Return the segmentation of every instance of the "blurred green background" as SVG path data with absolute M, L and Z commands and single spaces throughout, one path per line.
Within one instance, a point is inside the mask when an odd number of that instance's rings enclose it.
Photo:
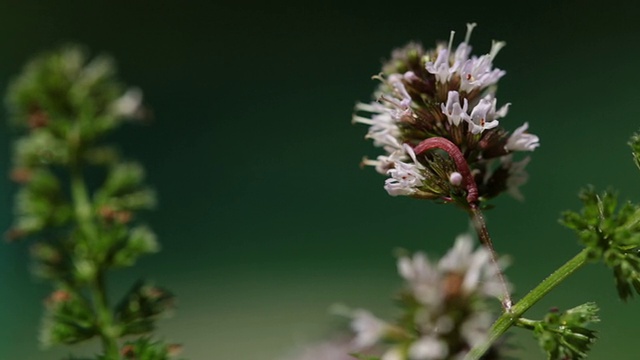
M 639 25 L 632 2 L 498 2 L 484 1 L 432 2 L 241 2 L 217 1 L 0 1 L 0 85 L 3 89 L 30 56 L 70 41 L 86 44 L 94 53 L 106 52 L 116 58 L 122 79 L 144 89 L 146 103 L 152 107 L 156 118 L 151 126 L 128 126 L 117 135 L 124 154 L 147 164 L 149 179 L 160 195 L 160 207 L 143 218 L 158 232 L 164 250 L 158 255 L 146 258 L 136 268 L 113 273 L 109 287 L 119 296 L 137 277 L 146 277 L 173 290 L 180 300 L 176 315 L 160 324 L 163 338 L 185 344 L 184 356 L 194 359 L 249 360 L 278 359 L 294 348 L 326 336 L 337 321 L 327 311 L 334 302 L 372 309 L 382 316 L 393 314 L 391 294 L 400 285 L 392 252 L 396 246 L 440 256 L 468 226 L 465 216 L 455 208 L 406 198 L 390 198 L 383 189 L 384 177 L 357 166 L 362 156 L 379 154 L 363 137 L 367 128 L 349 124 L 355 101 L 367 101 L 376 83 L 370 79 L 393 48 L 417 39 L 429 47 L 456 29 L 458 42 L 463 38 L 466 22 L 479 22 L 471 40 L 475 54 L 487 53 L 492 38 L 508 42 L 494 63 L 508 72 L 501 82 L 497 99 L 513 104 L 502 125 L 511 131 L 526 121 L 542 141 L 529 166 L 530 181 L 523 189 L 524 204 L 502 195 L 487 216 L 497 250 L 513 257 L 514 263 L 507 273 L 520 296 L 580 249 L 573 234 L 556 223 L 561 210 L 579 208 L 576 192 L 585 184 L 619 188 L 623 198 L 640 201 L 640 174 L 632 163 L 626 140 L 640 125 Z M 66 347 L 41 351 L 36 340 L 42 302 L 50 287 L 28 274 L 28 244 L 0 245 L 0 359 L 57 359 L 70 352 Z M 593 299 L 602 307 L 601 337 L 590 359 L 638 359 L 635 351 L 640 320 L 640 303 L 618 301 L 609 270 L 594 264 L 578 272 L 527 315 L 535 318 L 552 306 L 567 308 Z M 511 341 L 520 345 L 519 359 L 544 359 L 527 332 L 515 328 Z M 9 228 L 14 188 L 5 175 L 0 187 L 4 206 L 0 207 L 0 227 Z M 8 172 L 11 140 L 16 134 L 3 121 L 0 152 L 4 174 Z M 94 349 L 90 343 L 82 349 L 90 354 Z

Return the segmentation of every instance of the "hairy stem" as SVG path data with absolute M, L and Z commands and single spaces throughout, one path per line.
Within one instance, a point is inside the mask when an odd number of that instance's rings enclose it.
M 101 338 L 104 354 L 107 359 L 120 360 L 117 329 L 114 325 L 113 315 L 108 303 L 106 292 L 105 277 L 101 256 L 97 256 L 93 250 L 90 258 L 95 273 L 89 285 L 96 320 L 96 324 Z M 94 219 L 93 210 L 84 179 L 81 165 L 78 154 L 78 147 L 73 147 L 74 153 L 74 160 L 71 167 L 71 192 L 77 224 L 81 231 L 88 249 L 94 249 L 99 241 L 99 233 Z
M 466 356 L 464 360 L 478 360 L 491 346 L 494 342 L 498 339 L 512 326 L 516 324 L 524 313 L 554 288 L 562 282 L 586 263 L 588 250 L 584 249 L 579 253 L 559 268 L 545 279 L 512 307 L 510 312 L 506 312 L 501 315 L 492 326 L 488 337 L 486 341 L 474 347 Z
M 501 300 L 503 307 L 508 314 L 511 310 L 512 302 L 508 287 L 502 270 L 498 262 L 498 257 L 489 234 L 482 212 L 474 203 L 470 208 L 470 215 L 476 231 L 481 242 L 489 252 L 491 261 L 496 269 L 498 278 L 503 288 L 503 297 Z

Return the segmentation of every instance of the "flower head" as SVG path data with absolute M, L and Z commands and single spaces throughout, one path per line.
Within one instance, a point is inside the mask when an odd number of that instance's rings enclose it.
M 440 200 L 447 202 L 462 202 L 471 192 L 468 181 L 458 181 L 452 174 L 461 172 L 448 153 L 437 150 L 420 152 L 411 150 L 427 139 L 439 137 L 448 140 L 458 148 L 469 168 L 478 187 L 478 194 L 470 197 L 483 201 L 515 187 L 505 185 L 522 184 L 521 168 L 511 170 L 507 167 L 521 163 L 501 160 L 504 156 L 522 151 L 531 151 L 540 145 L 537 136 L 527 133 L 528 124 L 521 126 L 510 135 L 501 125 L 502 120 L 507 114 L 510 103 L 500 104 L 495 95 L 497 82 L 505 75 L 505 71 L 494 66 L 494 60 L 501 49 L 505 46 L 505 42 L 493 42 L 488 53 L 480 56 L 472 55 L 470 39 L 475 24 L 468 24 L 465 39 L 454 49 L 452 32 L 448 44 L 440 44 L 435 49 L 427 50 L 417 43 L 411 43 L 402 48 L 393 51 L 391 59 L 383 65 L 381 75 L 374 77 L 381 82 L 374 94 L 375 102 L 356 104 L 353 121 L 370 126 L 366 137 L 373 140 L 374 146 L 382 148 L 386 153 L 375 160 L 367 160 L 362 164 L 375 166 L 377 171 L 389 176 L 384 188 L 393 196 L 401 195 Z
M 418 252 L 410 256 L 402 256 L 397 261 L 398 272 L 405 282 L 405 287 L 399 297 L 403 312 L 398 321 L 384 321 L 363 310 L 350 311 L 352 329 L 356 332 L 354 343 L 370 349 L 374 345 L 373 349 L 380 352 L 383 360 L 429 360 L 462 359 L 472 347 L 484 341 L 494 318 L 487 305 L 488 300 L 502 295 L 502 290 L 498 275 L 485 248 L 474 249 L 473 240 L 470 235 L 464 234 L 457 237 L 455 244 L 439 261 L 431 261 L 426 254 Z

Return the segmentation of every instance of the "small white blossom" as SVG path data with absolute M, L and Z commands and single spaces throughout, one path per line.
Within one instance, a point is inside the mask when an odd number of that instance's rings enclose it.
M 413 148 L 405 144 L 403 148 L 413 161 L 413 163 L 405 163 L 404 161 L 398 160 L 394 161 L 394 167 L 386 172 L 392 177 L 385 181 L 385 189 L 391 196 L 406 195 L 413 195 L 417 190 L 417 188 L 423 185 L 422 181 L 425 179 L 420 170 L 424 167 L 417 161 Z
M 463 280 L 461 285 L 463 293 L 468 294 L 476 292 L 486 295 L 496 297 L 502 296 L 502 289 L 500 280 L 496 273 L 495 267 L 490 261 L 490 254 L 485 248 L 479 248 L 473 251 L 473 240 L 469 234 L 462 234 L 457 237 L 453 248 L 444 256 L 443 256 L 438 264 L 438 269 L 444 273 L 454 273 L 463 275 Z
M 437 81 L 444 84 L 450 79 L 453 71 L 449 64 L 450 51 L 447 49 L 441 48 L 438 53 L 438 55 L 435 62 L 426 62 L 426 70 L 430 73 L 435 75 Z
M 480 101 L 472 110 L 468 121 L 472 133 L 477 134 L 487 129 L 491 129 L 499 125 L 498 119 L 506 116 L 510 103 L 508 103 L 496 111 L 496 107 L 497 99 L 490 94 L 480 100 Z
M 497 83 L 500 78 L 506 74 L 505 71 L 498 69 L 492 69 L 493 65 L 492 62 L 500 49 L 507 44 L 503 42 L 497 42 L 493 41 L 490 53 L 479 57 L 473 57 L 467 60 L 461 65 L 459 70 L 461 82 L 460 87 L 461 91 L 469 92 L 477 88 L 484 88 Z
M 399 161 L 403 162 L 408 161 L 409 157 L 406 152 L 402 149 L 398 149 L 393 152 L 389 155 L 380 155 L 374 160 L 364 157 L 360 165 L 374 166 L 377 172 L 381 174 L 386 175 L 390 169 L 393 169 L 395 162 Z
M 386 322 L 376 317 L 368 311 L 360 309 L 353 311 L 352 318 L 351 327 L 356 334 L 354 339 L 353 344 L 356 349 L 362 349 L 373 345 L 380 340 L 385 333 L 388 326 Z
M 401 257 L 398 261 L 398 270 L 400 274 L 407 282 L 413 294 L 421 303 L 436 307 L 442 302 L 442 294 L 440 290 L 441 276 L 436 267 L 432 265 L 424 253 L 417 253 L 410 257 Z
M 358 103 L 355 110 L 370 113 L 370 118 L 357 115 L 353 115 L 352 120 L 353 123 L 361 123 L 371 125 L 365 137 L 373 140 L 375 146 L 383 148 L 390 153 L 402 147 L 398 141 L 400 133 L 396 120 L 393 117 L 390 110 L 381 104 L 377 103 L 366 104 L 364 103 Z
M 493 322 L 493 318 L 491 314 L 487 312 L 473 312 L 470 316 L 462 325 L 460 331 L 462 336 L 472 348 L 473 347 L 484 342 L 488 336 L 489 330 Z
M 510 151 L 532 151 L 539 146 L 539 139 L 536 135 L 525 133 L 528 128 L 528 124 L 526 121 L 521 127 L 517 128 L 509 138 L 505 146 L 505 150 Z
M 446 115 L 448 120 L 450 124 L 457 126 L 464 120 L 469 121 L 469 115 L 467 114 L 468 104 L 467 99 L 463 99 L 463 106 L 460 105 L 459 94 L 457 91 L 449 91 L 446 104 L 440 104 L 442 113 Z
M 412 100 L 405 87 L 402 81 L 403 77 L 399 74 L 394 74 L 389 76 L 389 81 L 397 94 L 401 98 L 400 103 L 401 107 L 406 108 L 410 106 Z M 406 75 L 409 76 L 411 75 Z
M 409 357 L 413 360 L 436 360 L 445 359 L 449 352 L 447 343 L 434 336 L 424 336 L 413 343 L 409 349 Z

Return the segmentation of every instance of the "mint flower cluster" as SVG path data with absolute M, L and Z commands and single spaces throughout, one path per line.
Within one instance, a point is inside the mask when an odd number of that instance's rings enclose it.
M 491 263 L 489 251 L 484 248 L 473 249 L 474 240 L 465 233 L 456 239 L 454 247 L 437 262 L 433 262 L 423 253 L 417 253 L 412 256 L 402 256 L 398 261 L 398 271 L 405 282 L 405 287 L 398 297 L 402 310 L 401 316 L 393 322 L 387 322 L 379 319 L 366 310 L 354 310 L 351 315 L 353 319 L 351 325 L 355 333 L 354 348 L 362 350 L 374 347 L 381 350 L 380 360 L 401 360 L 405 359 L 420 360 L 463 359 L 471 348 L 485 341 L 494 317 L 489 305 L 490 300 L 502 295 L 502 285 L 496 271 L 496 267 Z M 497 348 L 487 354 L 486 359 L 497 358 Z
M 463 199 L 475 201 L 486 200 L 506 191 L 518 199 L 523 198 L 518 187 L 527 181 L 525 167 L 530 158 L 514 161 L 513 153 L 532 151 L 539 146 L 539 138 L 527 132 L 529 124 L 525 123 L 510 134 L 500 126 L 500 120 L 507 115 L 510 103 L 499 106 L 495 95 L 498 82 L 506 72 L 493 66 L 493 61 L 505 42 L 493 42 L 489 53 L 478 57 L 471 55 L 470 37 L 475 24 L 468 24 L 465 40 L 453 49 L 453 31 L 448 44 L 441 44 L 431 50 L 425 50 L 418 43 L 410 43 L 404 47 L 393 51 L 391 59 L 384 64 L 380 75 L 374 77 L 381 82 L 374 94 L 375 102 L 357 104 L 353 122 L 370 125 L 366 138 L 373 139 L 374 146 L 383 148 L 386 153 L 374 159 L 364 159 L 362 164 L 374 166 L 378 172 L 389 176 L 385 183 L 385 189 L 392 196 L 403 195 L 465 204 Z M 429 138 L 445 139 L 459 150 L 461 158 L 456 162 L 455 154 L 429 151 L 432 147 L 422 143 Z M 459 167 L 462 159 L 468 165 L 468 171 Z M 471 182 L 478 190 L 472 190 Z

